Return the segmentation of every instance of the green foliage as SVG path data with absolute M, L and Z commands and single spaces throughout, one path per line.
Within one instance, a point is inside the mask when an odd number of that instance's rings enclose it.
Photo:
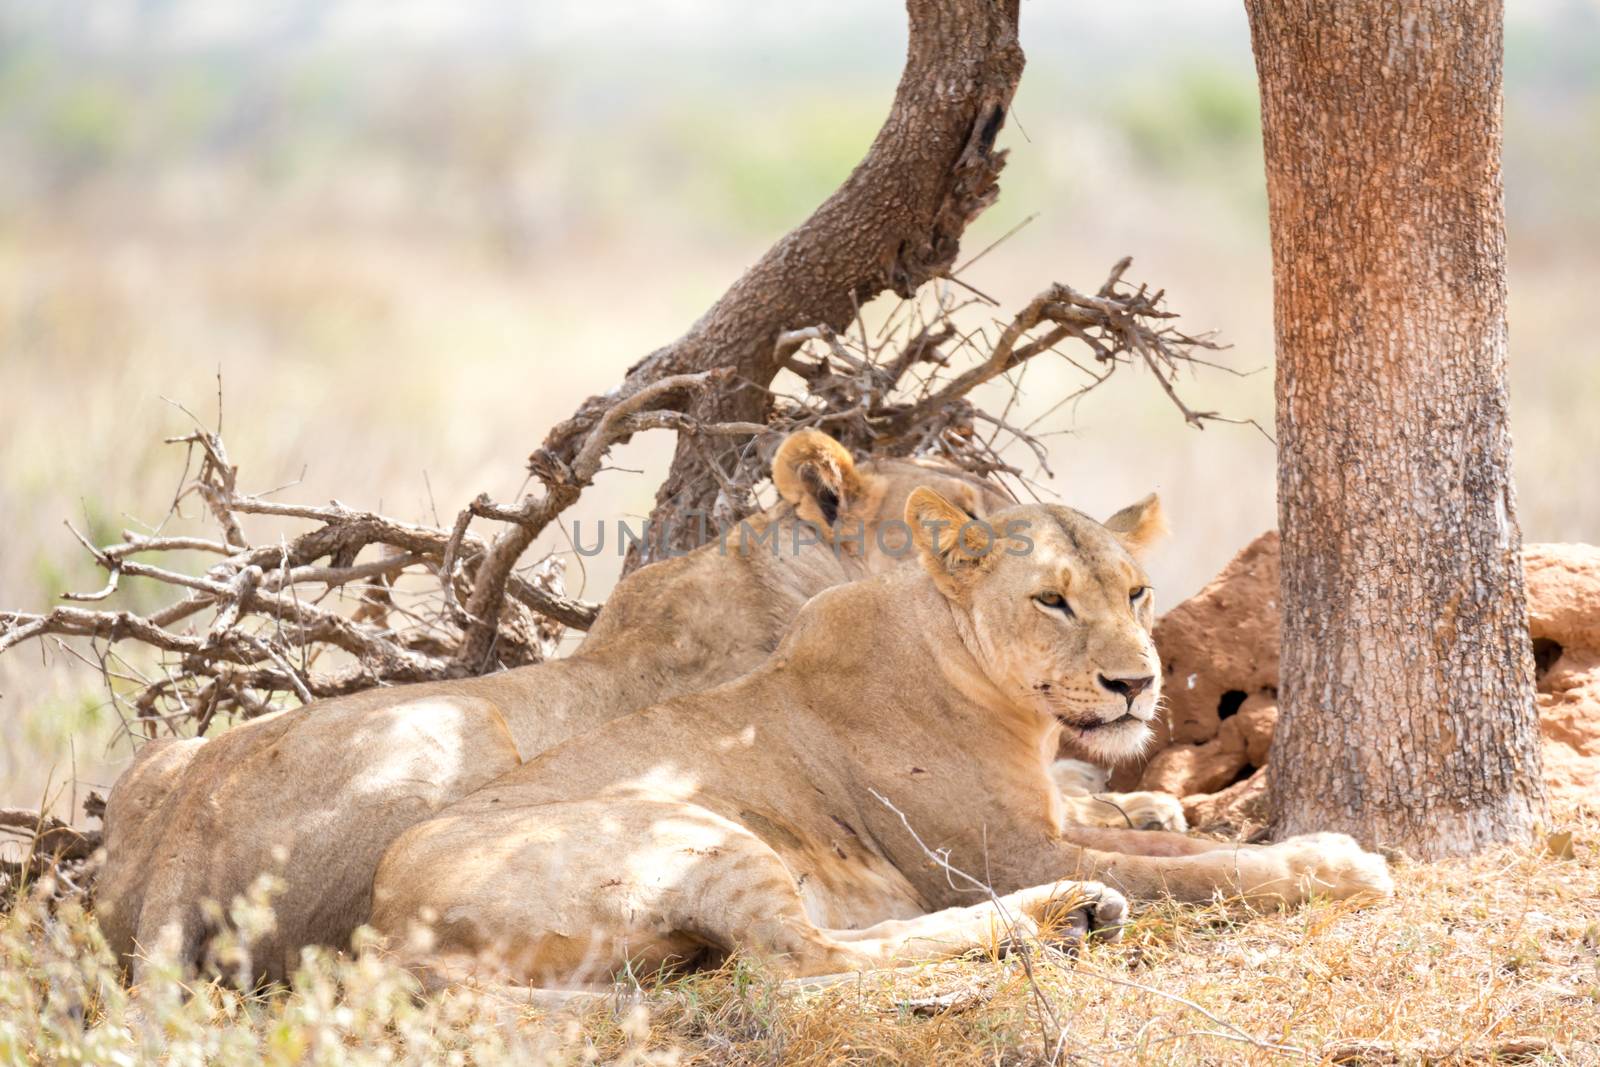
M 68 167 L 80 171 L 105 167 L 115 160 L 129 144 L 134 118 L 129 97 L 111 83 L 91 80 L 67 89 L 56 98 L 44 117 L 45 132 L 49 144 Z
M 783 95 L 756 111 L 728 108 L 708 100 L 673 112 L 650 134 L 666 175 L 695 215 L 753 234 L 772 234 L 796 225 L 845 179 L 864 154 L 881 122 L 880 103 L 852 93 L 819 100 L 812 91 L 803 97 Z
M 1186 65 L 1128 85 L 1111 116 L 1141 162 L 1161 173 L 1173 174 L 1237 162 L 1241 156 L 1251 158 L 1260 138 L 1258 99 L 1250 72 L 1209 65 Z
M 34 754 L 61 760 L 69 755 L 73 742 L 88 745 L 97 742 L 114 720 L 107 706 L 104 690 L 97 687 L 87 687 L 70 696 L 38 700 L 28 705 L 22 714 L 23 738 Z

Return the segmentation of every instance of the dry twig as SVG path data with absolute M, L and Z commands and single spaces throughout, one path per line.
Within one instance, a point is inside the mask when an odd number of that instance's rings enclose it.
M 1055 1036 L 1053 1041 L 1046 1039 L 1044 1062 L 1052 1064 L 1062 1062 L 1071 1032 L 1062 1023 L 1034 970 L 1034 953 L 1061 954 L 1061 950 L 1042 937 L 1032 936 L 1007 910 L 1001 897 L 987 882 L 951 864 L 946 852 L 930 848 L 912 826 L 904 812 L 876 790 L 870 790 L 874 798 L 896 816 L 915 844 L 928 860 L 944 871 L 951 884 L 985 895 L 996 909 L 1007 931 L 1008 945 L 1020 961 L 1034 1001 L 1040 1011 L 1041 1025 L 1047 1021 Z M 1209 1036 L 1250 1045 L 1265 1051 L 1307 1057 L 1307 1052 L 1299 1047 L 1267 1041 L 1216 1015 L 1190 1000 L 1170 992 L 1104 972 L 1077 962 L 1075 953 L 1066 953 L 1067 957 L 1075 961 L 1074 973 L 1086 974 L 1109 983 L 1141 991 L 1166 999 L 1200 1015 L 1223 1029 L 1206 1032 Z
M 89 883 L 101 843 L 101 834 L 94 831 L 79 830 L 52 816 L 28 809 L 0 808 L 0 842 L 18 846 L 21 854 L 16 858 L 0 858 L 0 912 L 8 909 L 23 891 L 30 890 L 48 899 L 81 895 Z

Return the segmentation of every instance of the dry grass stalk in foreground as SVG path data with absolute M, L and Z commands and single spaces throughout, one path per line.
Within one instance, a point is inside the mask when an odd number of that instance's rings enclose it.
M 250 996 L 214 984 L 187 987 L 163 973 L 133 998 L 119 986 L 93 923 L 74 902 L 51 911 L 31 904 L 0 918 L 0 1064 L 72 1061 L 94 1064 L 152 1060 L 220 1063 L 569 1063 L 822 1064 L 858 1063 L 1178 1065 L 1600 1063 L 1600 828 L 1600 823 L 1578 814 L 1573 859 L 1555 859 L 1540 846 L 1501 849 L 1474 860 L 1400 866 L 1394 899 L 1362 908 L 1322 903 L 1283 913 L 1256 914 L 1236 905 L 1156 905 L 1138 910 L 1121 944 L 1086 945 L 1076 957 L 1038 949 L 1027 972 L 1019 959 L 970 959 L 820 983 L 778 983 L 749 961 L 648 989 L 619 985 L 616 997 L 567 1009 L 527 1011 L 512 1023 L 505 1003 L 467 992 L 417 999 L 411 979 L 371 954 L 348 959 L 313 950 L 287 992 Z M 1041 1043 L 1037 1003 L 1042 995 L 1063 1025 L 1058 1051 Z M 232 911 L 243 927 L 253 907 L 241 901 Z
M 103 842 L 100 832 L 75 828 L 56 818 L 26 809 L 0 807 L 0 844 L 17 846 L 20 853 L 17 857 L 0 859 L 0 912 L 13 905 L 18 896 L 43 880 L 63 897 L 78 897 L 85 893 L 97 868 L 96 854 Z M 96 807 L 97 798 L 92 794 L 84 808 L 97 818 L 103 813 L 103 806 Z
M 62 594 L 67 601 L 98 603 L 114 598 L 124 577 L 150 580 L 179 591 L 180 598 L 149 614 L 63 604 L 45 613 L 0 612 L 0 652 L 35 637 L 87 639 L 87 646 L 62 645 L 99 671 L 129 733 L 205 733 L 213 722 L 379 686 L 462 677 L 539 661 L 552 653 L 562 625 L 586 630 L 599 608 L 562 595 L 559 557 L 519 569 L 521 556 L 594 479 L 610 446 L 649 429 L 671 429 L 688 442 L 744 440 L 726 467 L 708 450 L 705 463 L 720 485 L 714 519 L 721 530 L 756 510 L 771 451 L 786 433 L 809 426 L 826 430 L 862 455 L 935 455 L 975 473 L 1023 478 L 1000 454 L 1017 441 L 1043 461 L 1045 451 L 1030 431 L 1007 423 L 1026 361 L 1050 352 L 1083 372 L 1084 384 L 1068 401 L 1095 389 L 1123 365 L 1145 364 L 1173 400 L 1176 369 L 1215 343 L 1177 331 L 1159 293 L 1124 285 L 1125 259 L 1092 296 L 1053 284 L 1009 321 L 962 331 L 955 318 L 965 307 L 946 285 L 903 303 L 876 334 L 840 335 L 818 326 L 781 334 L 776 355 L 798 380 L 797 392 L 772 395 L 768 423 L 701 424 L 683 411 L 703 392 L 737 386 L 717 371 L 671 376 L 621 396 L 600 412 L 571 464 L 541 449 L 529 463 L 544 491 L 504 506 L 481 496 L 461 511 L 452 526 L 417 524 L 343 506 L 294 504 L 243 491 L 219 429 L 201 427 L 171 441 L 186 448 L 184 475 L 168 516 L 151 534 L 125 530 L 120 543 L 99 546 L 77 537 L 108 577 L 100 591 Z M 185 502 L 198 499 L 217 531 L 213 537 L 162 533 Z M 981 410 L 968 399 L 974 388 L 1011 375 L 1011 400 L 998 415 Z M 249 536 L 251 523 L 298 523 L 302 532 L 275 540 Z M 502 524 L 492 538 L 471 531 L 474 519 Z M 1177 401 L 1185 418 L 1199 425 L 1215 413 L 1195 413 Z M 1060 349 L 1069 341 L 1087 347 L 1080 361 Z M 141 646 L 149 655 L 124 655 L 123 642 Z M 176 554 L 180 562 L 166 567 L 147 560 Z

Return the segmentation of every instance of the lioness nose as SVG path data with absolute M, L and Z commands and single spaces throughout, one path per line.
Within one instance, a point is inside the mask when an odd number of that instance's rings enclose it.
M 1123 697 L 1130 708 L 1135 698 L 1152 684 L 1155 676 L 1151 675 L 1136 677 L 1112 678 L 1099 674 L 1098 679 L 1099 683 L 1106 689 Z

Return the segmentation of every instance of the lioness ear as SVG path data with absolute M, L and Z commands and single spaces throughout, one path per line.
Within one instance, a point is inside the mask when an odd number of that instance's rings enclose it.
M 811 428 L 793 433 L 783 441 L 772 460 L 772 479 L 781 497 L 794 506 L 799 517 L 826 530 L 862 495 L 862 483 L 849 450 L 826 434 Z
M 1134 504 L 1120 510 L 1105 521 L 1104 526 L 1113 532 L 1133 556 L 1141 557 L 1146 550 L 1170 531 L 1158 496 L 1153 493 Z
M 920 486 L 912 492 L 907 501 L 905 519 L 925 568 L 947 594 L 957 594 L 995 547 L 993 531 L 984 523 L 931 489 Z

